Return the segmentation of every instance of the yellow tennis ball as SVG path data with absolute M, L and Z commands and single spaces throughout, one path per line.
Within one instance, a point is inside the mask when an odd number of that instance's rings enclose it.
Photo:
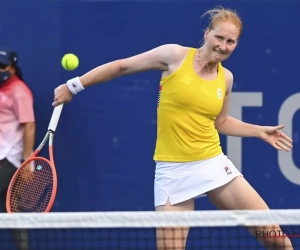
M 67 54 L 65 54 L 62 59 L 61 63 L 63 68 L 67 70 L 73 70 L 77 68 L 79 64 L 79 60 L 77 56 L 71 53 Z

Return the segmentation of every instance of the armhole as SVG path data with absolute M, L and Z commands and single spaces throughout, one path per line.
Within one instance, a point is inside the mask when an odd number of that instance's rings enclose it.
M 178 67 L 174 72 L 167 76 L 161 78 L 161 82 L 165 81 L 177 73 L 186 61 L 191 53 L 192 53 L 194 48 L 189 48 L 185 56 Z

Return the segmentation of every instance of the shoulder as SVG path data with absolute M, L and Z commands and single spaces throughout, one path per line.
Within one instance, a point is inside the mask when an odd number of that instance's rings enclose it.
M 233 82 L 233 75 L 231 71 L 226 68 L 223 67 L 226 80 L 226 82 Z
M 16 97 L 27 96 L 33 97 L 32 96 L 32 92 L 28 86 L 27 87 L 26 83 L 18 78 L 17 77 L 14 81 L 13 87 L 14 93 Z
M 226 68 L 223 67 L 226 81 L 227 89 L 231 89 L 233 84 L 233 80 L 234 78 L 232 72 Z
M 159 48 L 171 50 L 175 52 L 180 52 L 180 51 L 189 49 L 189 47 L 183 46 L 179 44 L 166 44 L 156 47 Z
M 158 50 L 162 53 L 164 54 L 168 54 L 169 56 L 176 57 L 183 55 L 187 55 L 185 54 L 192 48 L 184 46 L 177 44 L 165 44 L 155 48 Z
M 178 44 L 169 44 L 170 51 L 171 49 L 173 53 L 174 51 L 174 55 L 184 55 L 182 54 L 186 55 L 186 53 L 190 51 L 192 49 L 193 49 L 195 48 L 183 46 Z
M 164 58 L 168 65 L 169 64 L 177 64 L 178 62 L 181 63 L 191 49 L 193 49 L 194 48 L 184 46 L 177 44 L 167 44 L 160 46 L 161 50 L 161 53 L 164 54 Z

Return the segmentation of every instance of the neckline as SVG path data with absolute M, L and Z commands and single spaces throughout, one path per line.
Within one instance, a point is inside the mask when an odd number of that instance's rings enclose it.
M 194 47 L 194 55 L 192 57 L 192 63 L 191 61 L 192 66 L 192 70 L 195 75 L 201 80 L 206 82 L 211 83 L 215 81 L 219 78 L 220 68 L 220 62 L 218 62 L 217 76 L 214 79 L 210 80 L 205 79 L 198 75 L 196 71 L 195 72 L 194 63 L 197 51 L 196 47 L 195 49 Z

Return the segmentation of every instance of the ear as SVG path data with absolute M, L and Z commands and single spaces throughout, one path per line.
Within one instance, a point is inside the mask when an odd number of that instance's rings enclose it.
M 205 30 L 204 36 L 204 40 L 205 42 L 210 31 L 208 28 Z

